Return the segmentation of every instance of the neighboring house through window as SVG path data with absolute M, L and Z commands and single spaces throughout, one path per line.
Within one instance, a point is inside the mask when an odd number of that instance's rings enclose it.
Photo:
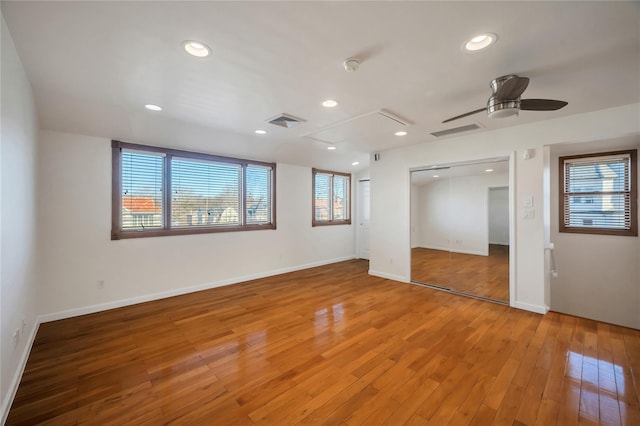
M 350 201 L 351 183 L 350 185 L 351 175 L 349 174 L 322 170 L 312 169 L 312 210 L 313 214 L 312 221 L 313 226 L 329 225 L 350 224 L 351 220 L 350 212 L 351 210 Z
M 560 173 L 560 232 L 638 236 L 637 217 L 637 150 L 630 150 L 584 155 L 559 157 Z

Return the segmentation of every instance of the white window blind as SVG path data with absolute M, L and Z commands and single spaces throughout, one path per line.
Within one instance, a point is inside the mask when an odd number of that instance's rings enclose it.
M 268 167 L 253 165 L 246 166 L 246 199 L 245 214 L 247 225 L 271 223 L 272 219 L 272 201 L 271 197 L 273 181 L 272 176 L 272 169 Z
M 122 191 L 121 195 L 122 205 L 122 229 L 155 229 L 163 227 L 163 174 L 165 155 L 161 154 L 123 150 L 121 159 L 122 165 Z
M 315 180 L 315 195 L 314 193 L 315 204 L 314 213 L 316 221 L 328 221 L 332 219 L 333 215 L 330 201 L 331 195 L 330 189 L 331 187 L 331 175 L 322 173 L 316 173 L 314 178 Z
M 333 175 L 333 220 L 345 220 L 349 219 L 349 209 L 346 207 L 349 206 L 349 183 L 350 179 L 348 177 L 337 175 Z
M 607 155 L 561 158 L 562 176 L 562 218 L 561 229 L 566 231 L 583 229 L 594 230 L 631 231 L 633 224 L 632 187 L 636 183 L 631 181 L 632 158 L 630 153 L 619 153 L 612 155 Z
M 241 209 L 241 165 L 235 164 L 221 163 L 203 160 L 183 159 L 173 157 L 171 164 L 171 181 L 172 207 L 171 222 L 173 227 L 208 226 L 220 226 L 239 225 L 241 221 L 239 213 Z
M 314 225 L 337 224 L 346 224 L 350 223 L 350 175 L 341 173 L 325 171 L 320 171 L 313 169 L 313 218 L 312 222 Z

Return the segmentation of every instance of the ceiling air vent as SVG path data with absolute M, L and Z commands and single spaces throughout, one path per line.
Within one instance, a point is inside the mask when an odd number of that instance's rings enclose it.
M 268 120 L 267 121 L 268 123 L 276 125 L 281 127 L 290 128 L 294 127 L 307 120 L 304 120 L 284 113 Z
M 481 128 L 481 126 L 475 123 L 463 126 L 453 128 L 441 131 L 433 132 L 430 134 L 436 137 L 440 137 L 449 135 L 457 133 L 469 131 Z

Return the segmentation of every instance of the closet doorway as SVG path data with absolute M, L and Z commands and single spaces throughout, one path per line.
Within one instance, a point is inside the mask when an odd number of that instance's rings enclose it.
M 503 157 L 468 163 L 460 163 L 422 167 L 411 171 L 411 280 L 417 283 L 509 305 L 510 273 L 510 233 L 511 225 L 509 158 Z

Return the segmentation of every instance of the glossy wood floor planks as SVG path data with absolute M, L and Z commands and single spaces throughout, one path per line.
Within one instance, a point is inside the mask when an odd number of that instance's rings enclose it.
M 355 260 L 41 325 L 8 419 L 7 425 L 51 424 L 56 425 L 96 424 L 141 425 L 182 424 L 198 425 L 265 424 L 350 425 L 403 424 L 468 425 L 576 425 L 581 424 L 640 425 L 640 331 L 554 313 L 544 316 L 409 284 L 403 284 L 367 275 L 368 262 Z

